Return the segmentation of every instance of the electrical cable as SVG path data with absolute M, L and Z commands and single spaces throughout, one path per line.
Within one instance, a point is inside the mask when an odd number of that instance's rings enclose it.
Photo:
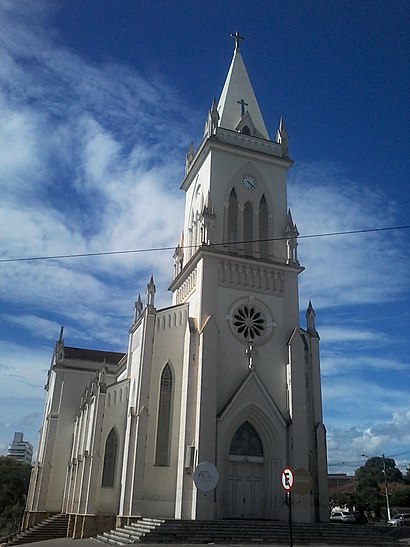
M 0 263 L 20 262 L 27 261 L 54 260 L 91 257 L 107 256 L 166 251 L 174 250 L 175 246 L 170 247 L 164 247 L 148 248 L 113 251 L 107 251 L 83 253 L 26 257 L 0 258 Z M 249 243 L 279 241 L 294 239 L 303 239 L 349 235 L 409 229 L 410 225 L 397 226 L 380 228 L 353 230 L 303 235 L 289 237 L 283 237 L 241 241 L 235 241 L 235 246 Z M 232 244 L 226 242 L 213 243 L 208 246 L 213 247 L 227 246 Z M 195 247 L 198 245 L 182 246 L 181 249 L 187 249 Z

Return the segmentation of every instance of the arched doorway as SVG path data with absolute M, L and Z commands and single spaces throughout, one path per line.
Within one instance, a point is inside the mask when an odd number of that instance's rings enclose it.
M 263 445 L 254 427 L 246 420 L 236 431 L 231 440 L 228 458 L 225 463 L 224 486 L 224 518 L 263 518 L 266 506 L 265 493 L 265 471 Z

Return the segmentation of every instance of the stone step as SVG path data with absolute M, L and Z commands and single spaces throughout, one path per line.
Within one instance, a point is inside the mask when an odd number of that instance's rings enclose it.
M 268 543 L 289 544 L 289 528 L 287 523 L 274 521 L 256 521 L 236 520 L 214 521 L 191 521 L 142 518 L 131 524 L 96 537 L 95 540 L 114 545 L 126 545 L 132 543 L 171 543 L 181 545 L 188 543 L 196 544 L 217 543 L 225 544 L 234 543 Z M 386 535 L 386 528 L 375 526 L 363 526 L 330 524 L 307 524 L 293 523 L 293 538 L 300 543 L 308 543 L 378 547 L 400 545 L 397 540 Z
M 118 546 L 126 545 L 127 544 L 123 542 L 116 539 L 110 535 L 105 535 L 105 533 L 102 535 L 98 534 L 95 538 L 90 538 L 97 541 L 111 545 Z
M 259 521 L 171 521 L 167 520 L 163 525 L 140 539 L 141 543 L 167 542 L 172 543 L 201 543 L 210 542 L 219 543 L 236 542 L 234 543 L 258 541 L 287 543 L 289 536 L 289 531 L 286 523 Z M 326 542 L 331 541 L 335 544 L 369 545 L 376 547 L 376 545 L 397 544 L 394 540 L 384 536 L 384 530 L 378 530 L 374 527 L 364 527 L 367 529 L 353 528 L 346 525 L 339 527 L 332 525 L 305 525 L 295 524 L 293 528 L 293 535 L 300 542 Z
M 33 543 L 44 540 L 66 537 L 68 524 L 68 516 L 60 514 L 51 516 L 34 526 L 15 535 L 8 541 L 8 545 L 19 545 L 25 543 Z
M 139 542 L 141 537 L 152 532 L 156 528 L 165 522 L 165 519 L 143 518 L 137 521 L 103 534 L 99 534 L 94 539 L 101 542 L 113 545 L 125 545 Z

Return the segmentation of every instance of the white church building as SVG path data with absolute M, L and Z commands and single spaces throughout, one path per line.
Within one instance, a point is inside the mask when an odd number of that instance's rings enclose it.
M 270 138 L 242 58 L 237 34 L 233 57 L 218 104 L 214 101 L 207 117 L 203 139 L 196 151 L 191 147 L 186 158 L 185 175 L 181 188 L 185 193 L 184 227 L 174 257 L 170 307 L 156 309 L 154 279 L 149 280 L 144 304 L 138 296 L 126 354 L 66 347 L 62 334 L 56 344 L 46 384 L 47 394 L 37 457 L 29 489 L 24 526 L 30 526 L 52 513 L 68 513 L 70 535 L 81 538 L 145 516 L 178 519 L 216 519 L 237 518 L 287 520 L 286 494 L 281 484 L 281 472 L 286 466 L 294 470 L 293 519 L 299 522 L 315 522 L 328 520 L 326 433 L 322 417 L 319 340 L 315 325 L 315 313 L 309 302 L 305 328 L 299 326 L 298 276 L 304 270 L 297 259 L 297 229 L 287 205 L 287 172 L 293 163 L 288 154 L 288 138 L 282 119 L 274 139 Z M 207 492 L 194 480 L 196 467 L 205 462 L 218 478 L 215 488 Z

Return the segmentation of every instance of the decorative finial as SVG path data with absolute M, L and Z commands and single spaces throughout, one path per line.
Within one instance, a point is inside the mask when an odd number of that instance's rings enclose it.
M 316 330 L 315 319 L 316 315 L 313 308 L 311 301 L 309 300 L 308 308 L 307 308 L 305 316 L 306 317 L 307 327 L 307 331 L 312 337 L 319 338 L 318 332 Z
M 236 32 L 230 34 L 230 37 L 233 37 L 235 41 L 235 51 L 240 49 L 240 40 L 244 40 L 244 38 L 240 36 L 239 32 L 238 31 L 234 31 Z
M 142 314 L 143 308 L 142 302 L 140 294 L 139 293 L 137 301 L 135 302 L 134 311 L 134 322 L 135 322 L 140 318 Z
M 154 299 L 156 291 L 156 288 L 154 282 L 153 276 L 152 274 L 150 280 L 147 286 L 146 296 L 147 300 L 147 306 L 151 306 L 154 307 Z

